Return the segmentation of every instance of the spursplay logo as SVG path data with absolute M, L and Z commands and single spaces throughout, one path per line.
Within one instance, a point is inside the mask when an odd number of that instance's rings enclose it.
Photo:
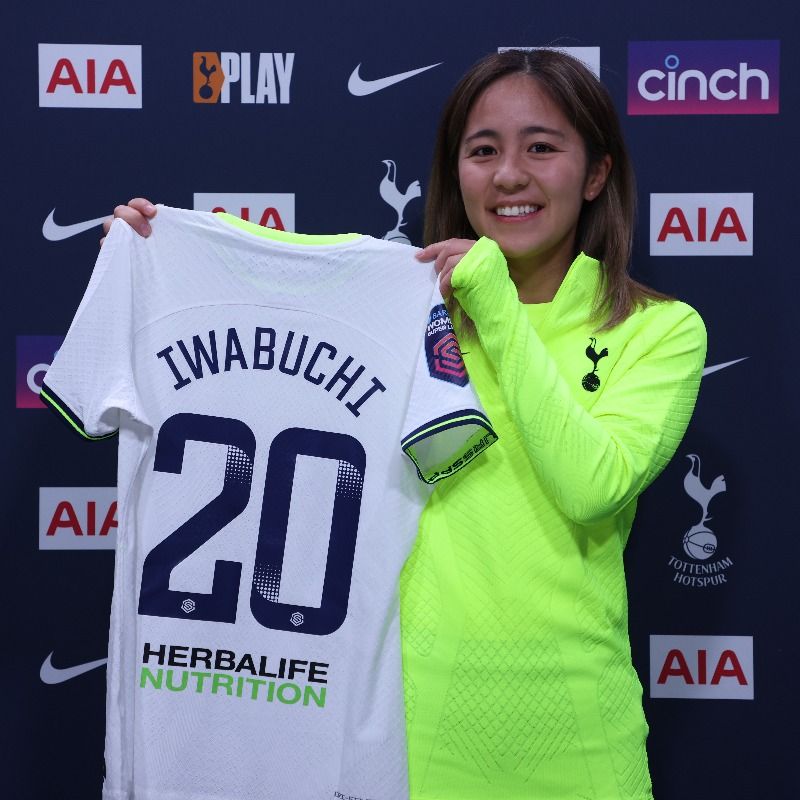
M 585 349 L 586 356 L 593 362 L 593 369 L 582 378 L 582 385 L 585 390 L 591 392 L 595 392 L 599 387 L 601 383 L 599 376 L 597 374 L 598 364 L 601 359 L 608 356 L 608 349 L 604 348 L 598 353 L 595 348 L 596 344 L 596 338 L 590 336 L 590 345 Z
M 431 377 L 461 386 L 467 385 L 468 379 L 466 369 L 458 343 L 454 333 L 452 323 L 444 304 L 440 304 L 431 309 L 426 331 L 425 348 L 429 372 Z
M 193 101 L 200 104 L 231 103 L 269 105 L 290 103 L 291 85 L 295 53 L 263 52 L 258 53 L 199 51 L 193 53 Z M 238 87 L 232 92 L 232 86 Z
M 684 533 L 682 541 L 684 553 L 692 560 L 689 562 L 671 555 L 669 562 L 670 567 L 674 570 L 674 581 L 684 586 L 703 587 L 719 585 L 727 582 L 726 570 L 734 563 L 728 558 L 710 560 L 717 555 L 718 543 L 716 535 L 706 524 L 713 518 L 709 515 L 709 506 L 713 498 L 727 491 L 725 476 L 720 474 L 707 486 L 700 477 L 701 461 L 698 455 L 689 453 L 690 467 L 684 478 L 683 484 L 686 494 L 700 506 L 700 519 Z

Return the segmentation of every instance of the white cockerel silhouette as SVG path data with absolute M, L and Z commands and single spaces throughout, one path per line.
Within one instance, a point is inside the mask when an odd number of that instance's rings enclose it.
M 712 482 L 710 487 L 704 486 L 700 478 L 700 458 L 695 454 L 690 454 L 686 456 L 692 461 L 690 468 L 684 479 L 684 488 L 688 495 L 700 505 L 703 511 L 703 515 L 699 526 L 712 518 L 708 516 L 708 507 L 712 498 L 718 494 L 726 491 L 726 483 L 723 475 L 718 475 Z
M 397 222 L 394 229 L 383 237 L 387 239 L 393 238 L 390 234 L 399 234 L 401 227 L 406 224 L 403 218 L 403 212 L 410 201 L 421 196 L 421 189 L 419 181 L 415 180 L 409 185 L 404 193 L 400 192 L 396 184 L 396 166 L 393 160 L 383 160 L 382 163 L 387 166 L 387 171 L 379 186 L 379 192 L 382 199 L 397 212 Z

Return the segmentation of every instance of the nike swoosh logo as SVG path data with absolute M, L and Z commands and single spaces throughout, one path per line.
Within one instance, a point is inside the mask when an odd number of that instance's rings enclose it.
M 42 231 L 44 238 L 50 241 L 60 241 L 76 235 L 102 224 L 108 217 L 108 216 L 64 226 L 59 224 L 54 221 L 55 207 L 50 213 L 43 224 Z
M 348 81 L 348 89 L 353 96 L 365 96 L 382 90 L 410 78 L 423 72 L 438 66 L 444 62 L 439 62 L 428 66 L 374 80 L 364 80 L 359 76 L 360 63 L 353 71 Z
M 63 683 L 101 666 L 107 664 L 107 658 L 99 659 L 95 661 L 88 662 L 64 669 L 55 668 L 52 664 L 52 651 L 47 657 L 43 663 L 40 670 L 40 678 L 42 682 L 49 685 L 53 685 Z
M 703 369 L 702 376 L 706 376 L 730 366 L 741 362 L 747 359 L 749 357 L 743 357 L 735 360 L 707 367 Z

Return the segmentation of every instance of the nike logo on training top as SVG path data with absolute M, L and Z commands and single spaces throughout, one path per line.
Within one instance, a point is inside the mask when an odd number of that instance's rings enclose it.
M 356 96 L 365 96 L 382 90 L 416 75 L 440 65 L 442 62 L 439 63 L 374 80 L 363 80 L 359 74 L 360 64 L 355 68 L 348 81 L 348 89 L 350 93 Z
M 739 359 L 738 359 L 704 368 L 702 375 L 704 377 L 720 370 L 738 363 L 747 359 L 749 357 L 744 357 Z
M 52 651 L 47 657 L 43 663 L 40 670 L 40 678 L 43 683 L 53 685 L 65 682 L 106 664 L 107 658 L 100 659 L 63 669 L 56 668 L 52 664 Z
M 108 217 L 106 216 L 99 218 L 69 225 L 60 225 L 54 221 L 55 207 L 50 213 L 43 224 L 42 231 L 43 237 L 50 241 L 60 241 L 76 235 L 102 224 Z

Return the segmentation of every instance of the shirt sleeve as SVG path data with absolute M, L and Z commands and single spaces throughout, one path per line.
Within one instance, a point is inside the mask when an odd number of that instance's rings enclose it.
M 401 445 L 403 450 L 415 464 L 420 480 L 432 484 L 457 472 L 498 439 L 469 380 L 453 326 L 437 285 L 434 290 L 422 344 L 419 351 Z
M 521 435 L 530 461 L 564 515 L 578 523 L 588 524 L 613 515 L 641 493 L 669 462 L 684 434 L 694 407 L 705 357 L 706 333 L 700 316 L 687 305 L 676 302 L 654 303 L 641 314 L 651 314 L 650 332 L 645 331 L 636 346 L 641 348 L 634 359 L 607 383 L 602 395 L 588 411 L 576 400 L 525 313 L 498 246 L 490 240 L 481 239 L 453 270 L 452 283 L 456 298 L 474 322 L 481 345 L 495 369 L 502 396 Z
M 117 220 L 113 224 L 99 255 L 88 285 L 65 339 L 44 379 L 41 392 L 41 399 L 62 417 L 76 433 L 87 439 L 104 439 L 116 433 L 120 424 L 120 413 L 124 412 L 141 419 L 132 372 L 133 321 L 132 231 L 124 222 Z

